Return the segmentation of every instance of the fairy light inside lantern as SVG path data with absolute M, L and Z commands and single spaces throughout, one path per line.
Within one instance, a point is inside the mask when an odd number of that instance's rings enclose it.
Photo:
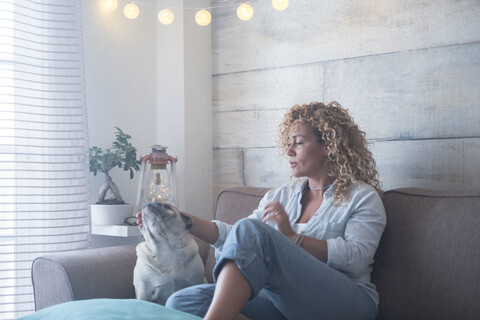
M 124 14 L 127 18 L 132 19 L 134 19 L 138 17 L 139 13 L 139 9 L 137 5 L 135 3 L 131 2 L 124 7 Z
M 243 3 L 237 9 L 237 14 L 238 18 L 244 21 L 250 20 L 252 18 L 253 14 L 253 9 L 249 4 Z
M 139 186 L 135 210 L 140 211 L 145 204 L 152 202 L 161 202 L 168 203 L 175 206 L 178 206 L 176 177 L 176 171 L 175 166 L 177 159 L 167 154 L 166 149 L 167 147 L 159 145 L 154 145 L 150 154 L 141 158 L 141 166 Z
M 158 18 L 159 22 L 165 25 L 167 25 L 171 24 L 174 20 L 174 15 L 172 11 L 170 9 L 166 8 L 167 9 L 162 9 L 158 14 Z

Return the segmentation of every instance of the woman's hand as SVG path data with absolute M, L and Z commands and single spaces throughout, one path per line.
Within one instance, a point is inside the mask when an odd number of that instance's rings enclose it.
M 141 211 L 136 214 L 136 215 L 138 227 L 141 228 L 142 226 L 142 221 L 141 219 L 142 213 Z
M 264 222 L 269 221 L 273 221 L 275 224 L 277 229 L 292 240 L 297 236 L 291 227 L 288 216 L 281 204 L 277 202 L 270 202 L 265 206 L 265 210 L 262 216 L 262 221 Z

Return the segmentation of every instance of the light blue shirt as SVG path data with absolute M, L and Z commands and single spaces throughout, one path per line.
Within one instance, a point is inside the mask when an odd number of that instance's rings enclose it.
M 306 236 L 327 241 L 328 253 L 327 265 L 344 273 L 367 292 L 378 306 L 379 299 L 375 286 L 371 283 L 370 274 L 372 269 L 373 259 L 386 223 L 386 216 L 384 207 L 380 197 L 374 188 L 364 182 L 355 182 L 350 186 L 350 198 L 338 207 L 333 196 L 334 184 L 324 193 L 324 200 L 315 214 L 308 222 L 302 232 Z M 266 204 L 272 202 L 279 202 L 288 214 L 290 223 L 293 227 L 301 214 L 302 207 L 300 201 L 308 179 L 304 178 L 296 182 L 292 182 L 267 192 L 260 202 L 259 206 L 248 218 L 261 220 Z M 213 246 L 216 250 L 216 257 L 222 249 L 223 244 L 232 226 L 214 219 L 219 231 L 219 238 Z M 269 225 L 274 226 L 273 222 L 267 221 Z

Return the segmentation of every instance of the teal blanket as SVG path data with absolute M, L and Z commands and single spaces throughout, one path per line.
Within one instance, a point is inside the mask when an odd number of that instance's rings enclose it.
M 201 318 L 176 310 L 166 308 L 158 304 L 134 299 L 92 299 L 90 300 L 82 300 L 69 302 L 49 307 L 22 318 L 24 320 L 47 320 L 58 319 L 81 320 L 111 320 L 109 319 L 122 320 L 132 319 L 139 320 L 157 320 L 161 319 L 170 320 L 197 320 Z

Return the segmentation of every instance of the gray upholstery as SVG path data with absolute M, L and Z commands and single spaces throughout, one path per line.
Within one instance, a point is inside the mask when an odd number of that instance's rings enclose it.
M 480 251 L 478 247 L 480 240 L 480 194 L 457 194 L 416 189 L 399 189 L 384 193 L 383 200 L 387 214 L 387 224 L 376 255 L 372 278 L 380 294 L 379 319 L 478 319 L 480 315 Z
M 238 220 L 249 215 L 257 208 L 260 201 L 269 189 L 267 188 L 241 187 L 235 187 L 222 191 L 217 198 L 216 211 L 215 219 L 217 219 L 232 224 Z M 214 250 L 211 249 L 205 264 L 206 268 L 206 277 L 209 282 L 213 282 L 212 272 L 215 264 Z
M 477 246 L 480 241 L 479 230 L 480 224 L 480 192 L 457 194 L 417 189 L 399 189 L 386 192 L 383 199 L 387 213 L 387 225 L 376 255 L 372 280 L 377 286 L 380 296 L 378 319 L 476 319 L 480 313 L 480 253 Z M 39 258 L 33 263 L 32 274 L 37 310 L 66 301 L 93 298 L 134 298 L 134 291 L 132 283 L 133 269 L 136 259 L 134 247 L 124 246 L 87 250 L 79 252 L 54 254 Z M 249 187 L 238 187 L 222 191 L 217 201 L 216 218 L 231 223 L 250 214 L 268 189 Z M 206 262 L 206 277 L 211 282 L 211 271 L 214 263 L 213 252 L 207 244 L 198 240 L 202 258 Z
M 81 300 L 95 298 L 135 298 L 133 282 L 133 270 L 136 260 L 135 246 L 121 246 L 59 253 L 46 255 L 38 258 L 32 264 L 32 280 L 34 288 L 35 303 L 36 311 L 52 305 L 73 300 Z

